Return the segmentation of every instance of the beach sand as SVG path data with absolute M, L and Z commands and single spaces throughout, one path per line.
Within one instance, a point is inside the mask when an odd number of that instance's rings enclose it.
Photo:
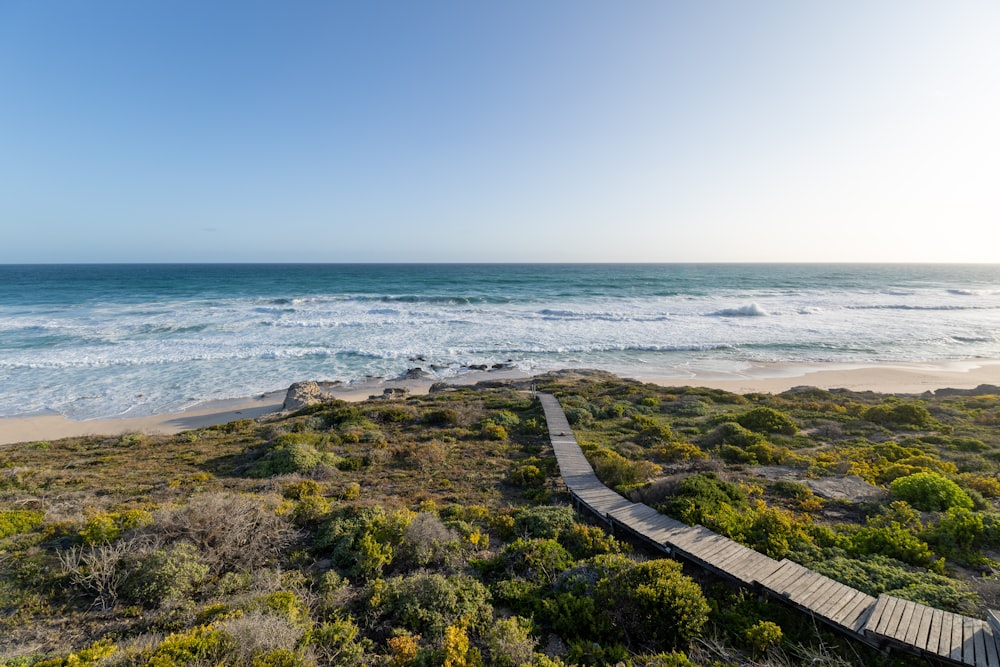
M 778 393 L 797 386 L 813 386 L 825 389 L 838 388 L 885 393 L 917 394 L 944 388 L 974 388 L 982 384 L 1000 385 L 1000 359 L 990 361 L 852 366 L 828 364 L 755 364 L 736 373 L 688 374 L 656 373 L 654 368 L 638 379 L 667 386 L 702 386 L 740 393 Z M 170 434 L 241 419 L 252 419 L 280 411 L 287 390 L 280 390 L 256 397 L 212 402 L 178 413 L 132 418 L 74 421 L 55 415 L 0 418 L 0 444 L 6 444 L 92 435 L 117 435 L 125 433 Z M 330 392 L 343 400 L 355 401 L 382 394 L 385 388 L 404 388 L 413 394 L 427 393 L 434 379 L 384 381 L 378 380 L 332 388 Z M 524 379 L 530 376 L 523 372 L 504 370 L 469 374 L 447 380 L 451 384 L 472 384 L 485 380 Z

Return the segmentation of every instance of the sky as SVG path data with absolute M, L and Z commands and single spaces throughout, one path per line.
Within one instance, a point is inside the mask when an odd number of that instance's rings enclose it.
M 148 262 L 1000 262 L 1000 1 L 926 0 L 769 1 L 592 0 L 410 1 L 0 0 L 0 263 Z

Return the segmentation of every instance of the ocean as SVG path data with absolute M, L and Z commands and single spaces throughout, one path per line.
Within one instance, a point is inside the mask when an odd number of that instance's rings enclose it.
M 530 372 L 564 368 L 599 368 L 634 377 L 688 378 L 693 374 L 730 374 L 758 362 L 927 362 L 1000 358 L 1000 265 L 604 265 L 186 265 L 0 265 L 0 416 L 55 413 L 74 419 L 125 417 L 174 412 L 211 400 L 257 395 L 306 379 L 355 382 L 372 377 L 394 378 L 417 366 L 443 380 L 469 372 L 469 367 L 503 365 Z

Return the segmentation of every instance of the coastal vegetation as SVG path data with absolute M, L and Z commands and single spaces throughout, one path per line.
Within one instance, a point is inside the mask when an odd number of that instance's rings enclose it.
M 447 665 L 580 665 L 893 664 L 893 659 L 803 622 L 798 613 L 614 536 L 572 508 L 558 473 L 540 408 L 521 385 L 452 389 L 416 396 L 351 403 L 331 401 L 259 422 L 245 420 L 170 436 L 89 437 L 0 447 L 0 664 L 13 666 L 160 665 Z M 1000 605 L 1000 588 L 993 575 L 1000 559 L 1000 397 L 988 389 L 915 397 L 801 388 L 775 396 L 649 385 L 595 373 L 543 375 L 536 384 L 559 397 L 578 439 L 602 482 L 683 522 L 701 524 L 774 558 L 788 558 L 873 595 L 884 593 L 975 616 Z

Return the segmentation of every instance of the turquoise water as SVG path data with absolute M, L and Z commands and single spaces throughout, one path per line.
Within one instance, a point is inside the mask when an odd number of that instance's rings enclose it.
M 118 265 L 0 266 L 0 416 L 49 411 L 77 419 L 150 414 L 178 410 L 206 400 L 245 396 L 281 388 L 301 379 L 357 381 L 370 376 L 394 377 L 417 365 L 441 380 L 467 372 L 467 366 L 505 364 L 531 372 L 567 367 L 597 367 L 628 375 L 686 377 L 693 371 L 732 371 L 753 362 L 842 362 L 931 361 L 1000 358 L 1000 265 L 270 265 Z

